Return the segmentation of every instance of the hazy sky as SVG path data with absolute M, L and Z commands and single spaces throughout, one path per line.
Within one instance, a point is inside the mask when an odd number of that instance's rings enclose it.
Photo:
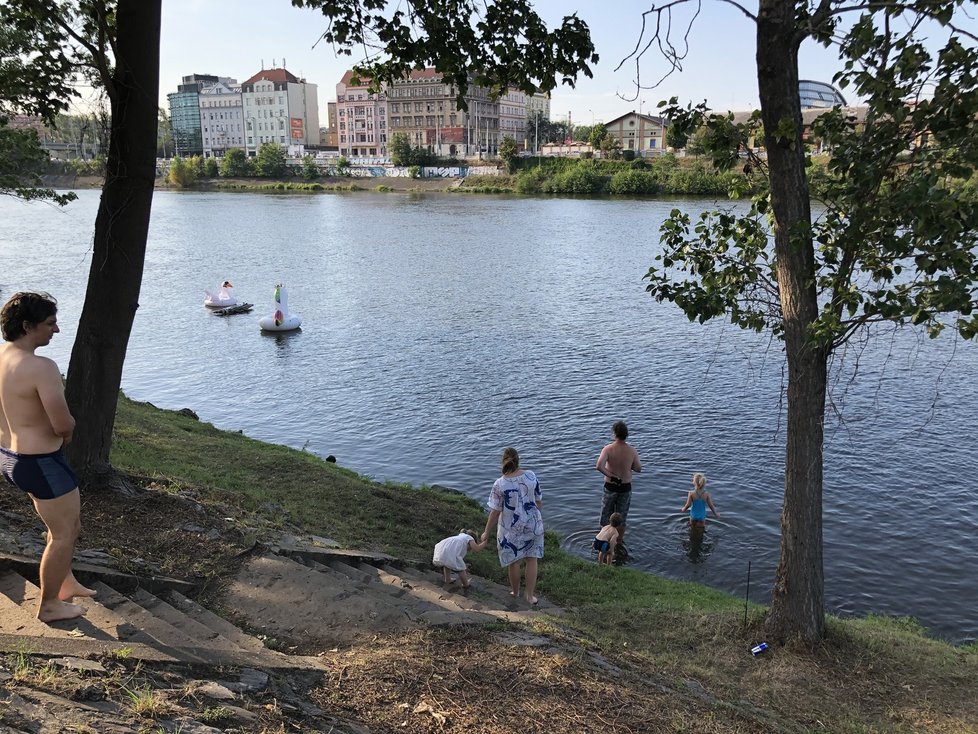
M 669 77 L 656 88 L 635 91 L 636 67 L 632 61 L 614 70 L 638 42 L 643 12 L 651 6 L 649 0 L 581 0 L 575 4 L 560 0 L 537 0 L 533 5 L 552 29 L 573 9 L 589 25 L 600 60 L 593 70 L 594 79 L 580 78 L 575 89 L 560 85 L 552 94 L 551 119 L 565 119 L 569 113 L 577 125 L 610 120 L 633 109 L 653 113 L 659 100 L 674 96 L 687 101 L 708 100 L 714 109 L 748 110 L 757 107 L 753 24 L 729 4 L 706 1 L 689 37 L 689 53 L 682 72 Z M 166 94 L 175 90 L 182 76 L 197 73 L 232 77 L 242 82 L 264 68 L 285 64 L 289 71 L 318 85 L 321 125 L 326 125 L 325 102 L 335 100 L 335 85 L 352 63 L 351 57 L 338 56 L 324 42 L 314 46 L 327 24 L 320 11 L 294 8 L 289 0 L 163 0 L 161 50 L 161 106 L 167 108 Z M 800 77 L 829 82 L 840 66 L 835 52 L 810 43 L 801 50 Z M 640 64 L 642 85 L 651 85 L 668 69 L 660 53 L 653 47 Z M 684 26 L 679 10 L 674 18 L 674 26 Z

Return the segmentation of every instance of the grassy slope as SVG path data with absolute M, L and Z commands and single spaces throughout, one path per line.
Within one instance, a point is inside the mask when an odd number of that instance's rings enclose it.
M 814 652 L 781 647 L 755 659 L 746 650 L 761 637 L 762 608 L 753 607 L 745 630 L 743 601 L 697 584 L 667 581 L 632 569 L 600 567 L 558 550 L 558 537 L 547 534 L 547 556 L 541 566 L 540 591 L 572 611 L 549 632 L 649 671 L 647 678 L 682 688 L 692 678 L 728 702 L 746 702 L 777 713 L 780 723 L 812 731 L 876 732 L 891 731 L 978 731 L 978 706 L 974 694 L 978 677 L 978 653 L 928 639 L 910 621 L 885 619 L 829 620 L 829 634 L 823 646 Z M 201 497 L 260 513 L 272 503 L 285 509 L 291 522 L 314 534 L 328 536 L 347 546 L 378 550 L 413 559 L 428 558 L 435 541 L 463 526 L 482 527 L 485 515 L 478 503 L 463 496 L 428 488 L 377 484 L 307 453 L 256 441 L 182 416 L 121 398 L 112 461 L 118 468 L 136 475 L 168 480 L 171 486 L 193 488 Z M 474 573 L 502 580 L 495 554 L 484 552 L 468 555 Z

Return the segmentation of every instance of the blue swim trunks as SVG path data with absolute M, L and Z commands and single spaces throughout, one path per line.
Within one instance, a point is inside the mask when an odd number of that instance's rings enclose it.
M 0 470 L 7 481 L 39 500 L 48 500 L 57 498 L 67 494 L 77 488 L 77 478 L 67 462 L 62 448 L 48 454 L 23 454 L 0 448 Z

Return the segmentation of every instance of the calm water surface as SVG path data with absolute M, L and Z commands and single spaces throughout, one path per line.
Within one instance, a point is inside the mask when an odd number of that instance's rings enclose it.
M 587 557 L 600 510 L 601 478 L 592 466 L 615 418 L 626 419 L 646 470 L 635 483 L 628 537 L 636 567 L 673 578 L 696 580 L 743 596 L 748 562 L 752 564 L 751 599 L 767 602 L 777 560 L 783 469 L 782 353 L 780 344 L 721 323 L 691 325 L 677 308 L 648 298 L 641 279 L 656 254 L 658 225 L 674 206 L 698 213 L 704 202 L 587 201 L 413 194 L 276 195 L 160 192 L 156 195 L 141 299 L 122 383 L 128 395 L 167 408 L 189 407 L 217 426 L 338 458 L 341 464 L 377 479 L 449 485 L 483 501 L 497 475 L 501 448 L 512 444 L 542 480 L 548 526 L 562 533 L 567 548 Z M 851 346 L 836 363 L 826 448 L 825 555 L 827 604 L 834 613 L 910 615 L 944 638 L 960 643 L 978 638 L 975 528 L 978 463 L 978 347 L 947 336 L 932 342 L 908 331 L 890 331 Z M 66 369 L 87 278 L 98 192 L 85 191 L 65 210 L 0 197 L 0 292 L 44 288 L 59 297 L 62 332 L 45 352 Z M 680 510 L 693 472 L 704 471 L 723 521 L 711 523 L 703 547 L 690 548 Z M 271 312 L 273 285 L 280 280 L 289 287 L 291 310 L 303 318 L 302 332 L 264 337 L 256 320 Z M 230 278 L 237 298 L 256 304 L 255 313 L 222 319 L 202 308 L 203 290 Z

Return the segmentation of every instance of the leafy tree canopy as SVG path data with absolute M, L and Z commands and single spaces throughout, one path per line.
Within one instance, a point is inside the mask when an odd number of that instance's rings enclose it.
M 516 168 L 516 164 L 518 157 L 518 145 L 516 141 L 513 137 L 506 135 L 501 141 L 499 147 L 499 154 L 501 158 L 506 166 L 509 173 L 513 173 Z
M 353 66 L 354 76 L 369 81 L 373 91 L 404 77 L 413 69 L 433 67 L 456 89 L 458 108 L 466 109 L 464 94 L 470 85 L 488 87 L 497 97 L 511 87 L 529 94 L 552 91 L 558 80 L 573 87 L 579 73 L 592 77 L 591 66 L 598 61 L 587 25 L 574 14 L 564 17 L 561 26 L 551 31 L 526 0 L 292 0 L 294 6 L 320 9 L 330 22 L 321 39 L 335 46 L 339 53 L 351 55 L 353 48 L 366 48 L 373 54 L 371 59 Z
M 254 164 L 256 175 L 264 177 L 283 177 L 287 172 L 287 167 L 285 149 L 280 145 L 273 143 L 264 143 L 258 149 Z

